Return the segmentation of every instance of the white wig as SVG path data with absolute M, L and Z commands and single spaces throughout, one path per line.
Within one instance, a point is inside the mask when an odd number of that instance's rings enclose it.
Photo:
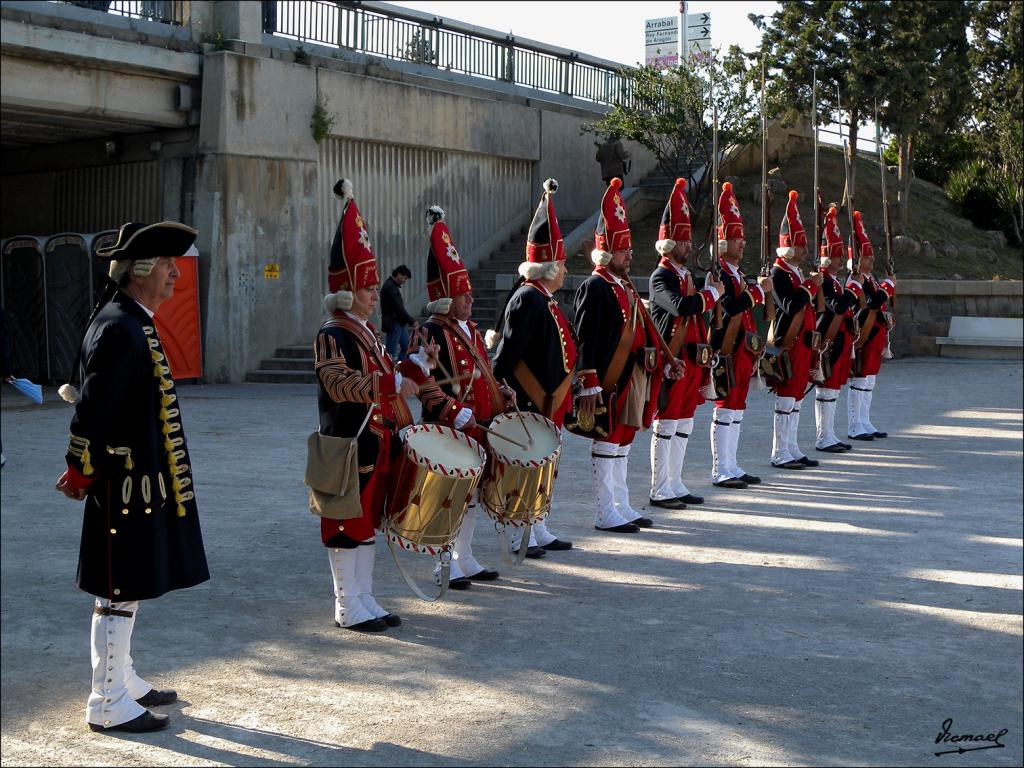
M 612 259 L 612 252 L 601 250 L 596 248 L 591 251 L 591 261 L 596 266 L 606 266 Z
M 443 297 L 436 300 L 428 302 L 426 307 L 428 314 L 447 315 L 450 310 L 452 302 L 452 299 L 448 297 Z
M 559 268 L 559 262 L 555 261 L 549 262 L 530 262 L 526 261 L 521 263 L 518 268 L 518 273 L 526 280 L 552 280 L 557 276 Z
M 662 255 L 669 255 L 674 249 L 677 244 L 675 240 L 669 239 L 664 239 L 656 241 L 655 248 L 658 253 Z
M 354 298 L 354 292 L 343 290 L 337 292 L 328 294 L 324 297 L 323 304 L 326 311 L 329 315 L 339 310 L 347 310 L 352 307 Z

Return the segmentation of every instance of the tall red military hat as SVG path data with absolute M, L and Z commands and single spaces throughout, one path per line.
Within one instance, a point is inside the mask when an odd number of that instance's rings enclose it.
M 837 209 L 832 205 L 825 215 L 822 236 L 822 243 L 820 247 L 820 259 L 823 266 L 830 266 L 832 258 L 841 258 L 844 248 L 842 237 L 838 224 Z
M 795 190 L 790 190 L 788 194 L 788 200 L 785 214 L 781 221 L 779 237 L 779 255 L 792 256 L 791 248 L 807 246 L 807 237 L 799 213 L 797 202 L 799 193 Z
M 663 240 L 669 239 L 678 242 L 691 242 L 691 227 L 690 210 L 686 193 L 686 180 L 678 177 L 664 209 L 659 228 L 658 239 Z
M 544 263 L 566 260 L 563 240 L 553 204 L 552 198 L 558 187 L 558 181 L 550 177 L 543 184 L 544 192 L 536 210 L 528 232 L 526 248 L 526 260 L 530 263 Z
M 328 277 L 329 290 L 332 294 L 341 291 L 353 291 L 374 286 L 380 284 L 378 269 L 375 257 L 370 244 L 365 222 L 354 200 L 352 182 L 347 179 L 339 179 L 334 188 L 335 195 L 343 201 L 343 209 L 340 221 L 331 247 Z
M 733 190 L 732 182 L 723 182 L 722 190 L 718 204 L 719 219 L 718 234 L 719 243 L 734 239 L 745 239 L 742 217 Z
M 444 210 L 435 205 L 428 208 L 426 216 L 427 222 L 431 225 L 430 248 L 427 258 L 427 288 L 429 301 L 459 296 L 472 290 L 468 272 L 455 246 L 448 228 L 444 221 L 445 215 Z
M 863 222 L 861 213 L 858 211 L 854 211 L 853 216 L 854 236 L 857 249 L 857 260 L 864 256 L 874 257 L 873 248 L 867 235 Z M 850 258 L 852 261 L 853 255 L 851 252 Z
M 611 179 L 603 197 L 595 237 L 595 252 L 601 252 L 609 255 L 604 258 L 610 260 L 610 253 L 617 250 L 626 250 L 631 248 L 631 236 L 626 208 L 619 192 L 622 186 L 622 180 L 616 177 Z

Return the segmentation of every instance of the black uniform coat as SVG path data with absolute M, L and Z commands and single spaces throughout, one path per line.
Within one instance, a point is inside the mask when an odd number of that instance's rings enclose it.
M 802 285 L 798 286 L 794 285 L 795 276 L 792 271 L 777 263 L 772 268 L 770 274 L 773 286 L 773 298 L 778 309 L 774 333 L 774 344 L 780 344 L 785 337 L 795 317 L 801 310 L 805 309 L 802 317 L 806 318 L 809 312 L 813 318 L 814 308 L 810 306 L 812 302 L 812 296 L 810 290 Z M 798 332 L 795 343 L 804 343 Z
M 546 395 L 552 395 L 573 372 L 577 354 L 576 344 L 572 330 L 553 297 L 548 296 L 542 289 L 528 282 L 520 286 L 505 307 L 502 335 L 493 363 L 495 379 L 504 380 L 516 391 L 518 403 L 522 408 L 541 413 L 544 404 L 533 402 L 514 373 L 517 364 L 521 360 L 533 375 Z M 563 403 L 555 403 L 557 410 Z
M 871 275 L 867 275 L 863 278 L 862 288 L 867 306 L 859 312 L 858 321 L 863 325 L 870 310 L 877 310 L 879 314 L 868 335 L 868 339 L 864 346 L 871 342 L 885 327 L 881 313 L 887 311 L 887 306 L 890 296 Z
M 854 332 L 851 310 L 857 306 L 857 296 L 851 291 L 844 289 L 839 281 L 828 273 L 824 273 L 821 290 L 824 296 L 825 311 L 819 316 L 817 329 L 822 335 L 826 333 L 834 317 L 838 315 L 843 317 L 830 349 L 830 360 L 834 365 L 837 361 L 838 357 L 846 348 L 846 336 Z
M 118 602 L 156 598 L 168 591 L 190 587 L 206 581 L 209 577 L 192 482 L 191 466 L 174 385 L 153 321 L 137 302 L 120 291 L 99 312 L 86 332 L 82 353 L 82 392 L 71 423 L 71 438 L 67 458 L 69 468 L 92 480 L 87 492 L 77 577 L 78 587 L 91 594 Z

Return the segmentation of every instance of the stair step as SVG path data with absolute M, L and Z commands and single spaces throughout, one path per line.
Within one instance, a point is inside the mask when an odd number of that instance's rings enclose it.
M 276 383 L 299 384 L 315 384 L 317 380 L 316 375 L 313 371 L 294 371 L 272 370 L 268 371 L 261 370 L 257 371 L 251 371 L 246 374 L 246 381 L 254 383 Z
M 289 345 L 291 346 L 278 347 L 275 351 L 275 358 L 310 358 L 312 351 L 312 345 Z
M 276 357 L 261 360 L 260 366 L 260 370 L 287 370 L 300 371 L 313 370 L 314 360 L 312 357 Z

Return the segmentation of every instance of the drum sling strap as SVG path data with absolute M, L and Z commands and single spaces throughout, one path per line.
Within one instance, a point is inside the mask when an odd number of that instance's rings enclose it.
M 450 575 L 450 551 L 448 559 L 441 559 L 440 584 L 438 594 L 429 597 L 420 587 L 413 576 L 409 573 L 399 557 L 394 545 L 392 536 L 387 536 L 388 546 L 399 572 L 403 579 L 416 596 L 427 602 L 434 602 L 442 598 L 448 590 Z
M 624 321 L 622 331 L 617 345 L 604 376 L 600 382 L 603 390 L 612 391 L 616 389 L 616 385 L 630 353 L 636 330 L 635 318 L 636 311 L 634 306 L 630 322 Z
M 572 382 L 572 374 L 567 374 L 561 383 L 552 394 L 547 394 L 533 373 L 521 358 L 513 368 L 512 374 L 520 384 L 526 394 L 540 409 L 541 414 L 547 418 L 552 419 L 555 405 L 563 403 Z
M 507 525 L 496 521 L 495 526 L 498 535 L 499 549 L 503 561 L 510 566 L 517 567 L 521 565 L 525 559 L 529 544 L 529 540 L 532 528 L 532 524 L 528 523 L 523 526 L 523 532 L 518 552 L 513 556 L 507 532 Z
M 473 339 L 467 337 L 458 324 L 444 315 L 441 319 L 444 325 L 456 336 L 466 349 L 487 385 L 495 408 L 495 413 L 501 412 L 504 406 L 504 398 L 501 394 L 490 365 L 487 359 L 481 356 Z M 465 387 L 467 393 L 470 387 Z

